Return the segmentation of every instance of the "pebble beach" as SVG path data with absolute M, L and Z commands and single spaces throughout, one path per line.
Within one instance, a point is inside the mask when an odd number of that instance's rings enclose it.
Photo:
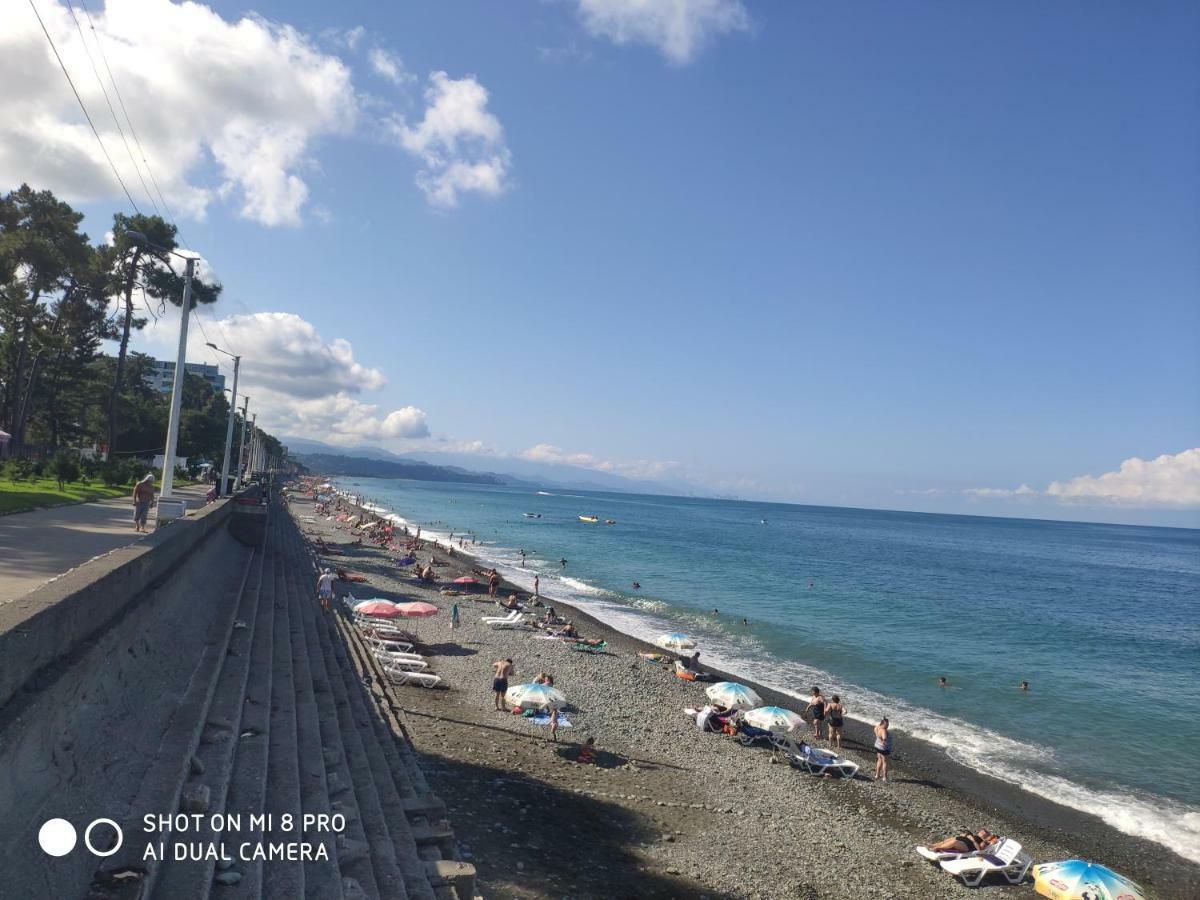
M 476 864 L 484 896 L 521 898 L 602 897 L 816 898 L 879 897 L 1036 896 L 1031 880 L 1015 887 L 999 879 L 969 890 L 917 855 L 913 848 L 979 826 L 1019 840 L 1037 863 L 1079 856 L 1095 859 L 1140 882 L 1151 897 L 1183 897 L 1200 895 L 1200 868 L 1156 844 L 1124 835 L 1099 821 L 953 763 L 945 754 L 897 732 L 890 782 L 869 780 L 875 763 L 866 727 L 847 722 L 845 755 L 861 767 L 857 779 L 817 778 L 790 767 L 766 749 L 742 747 L 732 737 L 700 732 L 683 708 L 704 705 L 704 684 L 681 681 L 670 668 L 638 657 L 651 648 L 550 597 L 545 600 L 574 623 L 583 637 L 607 641 L 604 652 L 586 654 L 531 630 L 496 630 L 480 619 L 500 612 L 484 591 L 448 597 L 442 589 L 476 566 L 467 554 L 436 552 L 438 583 L 424 585 L 394 565 L 395 553 L 365 544 L 316 511 L 312 502 L 295 497 L 290 506 L 303 532 L 343 551 L 323 561 L 365 575 L 367 583 L 338 586 L 361 599 L 422 600 L 439 606 L 439 615 L 416 624 L 422 651 L 443 683 L 439 688 L 390 687 L 435 791 L 445 799 L 464 856 Z M 547 671 L 570 702 L 558 742 L 551 741 L 549 728 L 493 708 L 491 664 L 505 657 L 515 661 L 515 685 Z M 592 737 L 599 752 L 596 766 L 574 762 L 578 744 Z M 751 684 L 767 703 L 796 708 L 795 700 Z M 452 630 L 450 611 L 458 603 L 461 626 Z M 838 685 L 822 685 L 828 696 Z

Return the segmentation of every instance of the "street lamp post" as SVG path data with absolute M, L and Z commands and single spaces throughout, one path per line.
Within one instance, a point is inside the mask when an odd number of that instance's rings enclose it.
M 243 457 L 246 446 L 247 429 L 249 424 L 248 409 L 250 399 L 247 395 L 244 399 L 244 404 L 242 414 L 242 424 L 241 437 L 238 456 L 237 457 L 237 474 L 235 482 L 234 490 L 241 490 L 244 472 Z
M 207 342 L 207 346 L 234 359 L 233 384 L 227 426 L 227 430 L 224 448 L 224 458 L 220 484 L 218 490 L 218 496 L 229 494 L 229 484 L 232 441 L 236 408 L 238 377 L 241 356 L 233 354 L 221 349 L 211 342 Z
M 257 412 L 251 418 L 251 425 L 250 448 L 247 460 L 247 475 L 252 478 L 255 474 L 256 458 L 259 446 L 259 434 L 256 424 Z
M 161 252 L 171 254 L 185 260 L 186 267 L 177 358 L 175 366 L 169 420 L 164 450 L 164 458 L 161 489 L 161 497 L 168 498 L 172 497 L 174 466 L 177 443 L 186 361 L 186 347 L 192 292 L 192 285 L 196 256 L 183 254 L 162 247 L 152 242 L 142 233 L 128 230 L 127 235 L 134 240 Z

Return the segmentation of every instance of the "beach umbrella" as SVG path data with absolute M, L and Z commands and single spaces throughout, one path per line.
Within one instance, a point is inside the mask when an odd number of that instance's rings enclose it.
M 727 708 L 748 710 L 760 706 L 762 700 L 756 692 L 746 686 L 736 683 L 720 682 L 707 688 L 705 694 L 711 701 Z
M 678 633 L 668 633 L 660 636 L 656 642 L 658 646 L 678 652 L 689 649 L 693 649 L 697 646 L 696 642 L 686 634 Z
M 461 576 L 463 577 L 456 578 L 453 583 L 461 585 L 476 585 L 480 583 L 477 579 L 471 576 Z
M 362 615 L 383 618 L 397 618 L 402 615 L 395 604 L 385 600 L 372 600 L 355 607 L 355 613 Z
M 532 683 L 510 687 L 505 695 L 505 701 L 509 706 L 524 709 L 560 709 L 567 704 L 566 696 L 550 685 Z
M 790 732 L 803 723 L 803 718 L 794 712 L 783 708 L 772 706 L 754 708 L 744 715 L 745 721 L 754 727 L 775 732 Z
M 436 615 L 439 611 L 438 607 L 429 603 L 420 601 L 395 604 L 398 611 L 401 617 L 410 618 L 422 618 Z
M 412 556 L 405 556 L 395 561 L 397 566 L 405 567 L 413 564 L 416 562 L 416 558 Z
M 1034 884 L 1038 893 L 1056 900 L 1144 900 L 1145 894 L 1137 884 L 1102 865 L 1079 859 L 1040 864 L 1033 867 Z
M 360 608 L 372 603 L 385 603 L 390 605 L 394 605 L 393 602 L 382 598 L 370 598 L 366 599 L 354 601 L 352 607 L 355 611 L 359 611 Z

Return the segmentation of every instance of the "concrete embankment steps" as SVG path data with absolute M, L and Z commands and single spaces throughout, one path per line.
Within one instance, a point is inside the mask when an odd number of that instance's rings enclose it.
M 459 862 L 443 804 L 431 792 L 394 713 L 394 698 L 371 681 L 371 657 L 358 634 L 333 612 L 322 612 L 314 598 L 312 553 L 284 509 L 273 509 L 264 544 L 228 579 L 214 581 L 213 613 L 205 643 L 155 759 L 129 807 L 126 847 L 98 867 L 88 896 L 97 900 L 361 900 L 466 900 L 473 895 L 474 868 Z M 141 861 L 140 817 L 148 811 L 241 816 L 241 832 L 221 836 L 206 829 L 162 838 L 203 846 L 218 842 L 232 862 L 187 860 Z M 238 846 L 306 841 L 324 847 L 328 860 L 241 859 Z M 302 815 L 344 815 L 344 833 L 302 827 Z M 250 816 L 271 815 L 272 827 L 263 835 L 251 830 Z M 293 816 L 290 829 L 283 828 L 283 813 Z

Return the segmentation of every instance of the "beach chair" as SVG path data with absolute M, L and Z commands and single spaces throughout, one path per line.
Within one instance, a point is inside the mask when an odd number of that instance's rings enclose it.
M 373 633 L 364 636 L 369 647 L 392 653 L 398 652 L 403 653 L 413 654 L 414 645 L 410 642 L 389 638 L 381 637 Z
M 999 873 L 1011 884 L 1019 884 L 1025 879 L 1032 865 L 1032 858 L 1023 851 L 1020 843 L 1006 838 L 995 845 L 991 851 L 963 858 L 942 861 L 938 864 L 945 871 L 960 879 L 965 886 L 972 887 L 978 886 L 988 874 Z
M 762 729 L 740 722 L 738 729 L 737 739 L 740 744 L 748 747 L 765 745 L 774 747 L 772 740 L 774 733 L 766 729 Z
M 372 655 L 387 669 L 396 668 L 411 671 L 418 671 L 428 668 L 429 663 L 419 658 L 403 657 L 375 650 Z
M 518 613 L 516 617 L 490 621 L 485 621 L 488 627 L 499 630 L 508 629 L 533 629 L 526 621 L 524 616 Z
M 581 652 L 594 653 L 603 653 L 607 647 L 607 641 L 600 641 L 599 643 L 591 644 L 584 642 L 576 642 L 571 645 L 570 649 Z
M 774 734 L 771 741 L 773 747 L 784 753 L 792 766 L 814 775 L 822 776 L 835 774 L 845 778 L 854 778 L 860 768 L 857 764 L 832 752 L 811 746 L 802 741 L 798 743 L 785 734 Z
M 933 850 L 926 846 L 918 846 L 914 849 L 921 857 L 935 864 L 945 861 L 967 858 L 979 855 L 983 851 L 969 851 L 965 852 L 953 851 L 939 851 Z
M 488 624 L 502 622 L 514 622 L 522 618 L 522 613 L 517 610 L 513 610 L 504 616 L 481 616 L 480 620 Z
M 414 685 L 429 688 L 437 687 L 441 682 L 441 677 L 429 673 L 417 672 L 387 665 L 385 672 L 392 683 L 399 685 Z

